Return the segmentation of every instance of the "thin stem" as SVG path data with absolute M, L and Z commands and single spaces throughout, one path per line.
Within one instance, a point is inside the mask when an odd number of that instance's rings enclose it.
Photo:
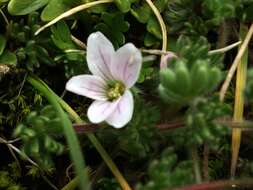
M 244 131 L 252 131 L 253 129 L 253 122 L 248 120 L 240 121 L 232 121 L 230 118 L 229 120 L 225 119 L 221 119 L 217 118 L 217 119 L 213 121 L 213 122 L 217 124 L 226 125 L 223 127 L 228 127 L 232 129 L 236 129 L 239 128 Z M 162 124 L 158 124 L 156 127 L 161 130 L 169 130 L 178 128 L 185 127 L 185 121 L 183 120 L 179 120 L 181 121 L 176 121 L 169 123 Z M 92 130 L 88 130 L 88 132 L 90 131 Z
M 100 4 L 111 3 L 115 0 L 99 0 L 97 1 L 86 3 L 82 5 L 80 5 L 69 10 L 60 15 L 45 25 L 38 29 L 35 33 L 35 35 L 37 35 L 45 29 L 50 26 L 65 18 L 70 16 L 76 13 L 86 9 Z
M 168 42 L 167 37 L 167 31 L 166 26 L 162 17 L 159 11 L 156 6 L 155 6 L 151 0 L 146 0 L 146 1 L 154 13 L 157 18 L 158 21 L 160 25 L 162 33 L 162 37 L 163 41 L 162 46 L 162 51 L 166 51 L 167 49 L 167 42 L 168 44 L 167 40 Z M 163 56 L 162 54 L 161 58 L 161 60 Z
M 193 167 L 196 180 L 197 183 L 201 183 L 202 179 L 201 180 L 201 175 L 199 163 L 199 158 L 197 150 L 197 147 L 193 147 L 191 150 L 191 152 L 193 163 Z
M 8 142 L 6 143 L 11 144 L 17 142 L 21 140 L 21 138 L 17 138 L 15 139 L 6 141 Z
M 41 175 L 45 182 L 46 182 L 55 190 L 59 190 L 46 176 L 42 174 L 43 175 Z
M 7 26 L 7 29 L 10 24 L 7 17 L 6 16 L 2 10 L 2 9 L 1 7 L 0 12 L 3 17 L 5 22 L 6 22 Z
M 251 38 L 253 34 L 253 23 L 252 23 L 248 32 L 243 42 L 241 47 L 240 48 L 234 61 L 231 66 L 227 75 L 226 79 L 223 84 L 220 91 L 220 100 L 223 102 L 230 83 L 233 77 L 239 63 L 247 48 Z
M 21 172 L 22 168 L 21 170 L 21 167 L 20 163 L 17 157 L 11 147 L 7 145 L 7 146 L 9 150 L 17 165 L 20 172 Z
M 225 53 L 238 46 L 243 42 L 241 41 L 237 41 L 239 42 L 236 42 L 225 47 L 218 49 L 210 50 L 208 53 L 208 55 L 218 54 Z M 175 56 L 176 56 L 175 52 L 169 51 L 165 51 L 157 49 L 139 49 L 144 53 L 145 53 L 157 55 L 165 55 L 171 53 L 175 54 Z
M 82 42 L 82 41 L 75 37 L 76 36 L 71 35 L 71 38 L 73 42 L 81 48 L 85 50 L 87 48 L 86 44 Z
M 238 46 L 243 42 L 241 41 L 237 41 L 239 42 L 236 42 L 232 44 L 222 48 L 213 50 L 211 50 L 207 53 L 210 55 L 222 53 L 224 53 Z
M 228 40 L 230 28 L 229 28 L 226 20 L 224 20 L 221 24 L 219 28 L 219 33 L 218 31 L 219 35 L 217 44 L 217 48 L 222 48 L 226 46 Z
M 171 53 L 175 54 L 175 52 L 163 50 L 155 49 L 145 49 L 141 48 L 140 50 L 141 52 L 155 55 L 165 55 L 169 53 Z
M 209 182 L 208 183 L 196 184 L 184 187 L 179 188 L 175 188 L 172 190 L 220 190 L 226 188 L 244 187 L 252 187 L 253 185 L 253 179 L 243 179 L 241 180 L 224 180 Z
M 21 93 L 25 83 L 27 77 L 27 73 L 26 73 L 23 80 L 21 84 L 21 87 L 20 88 L 17 96 L 19 97 Z
M 73 163 L 71 163 L 67 168 L 65 172 L 65 174 L 69 181 L 70 179 L 71 181 L 71 178 L 69 174 L 70 173 L 70 169 L 73 167 Z
M 87 51 L 75 49 L 68 49 L 63 51 L 66 53 L 74 53 L 84 55 L 86 52 Z
M 18 148 L 11 144 L 12 143 L 16 142 L 20 139 L 16 139 L 8 141 L 4 139 L 1 136 L 0 138 L 0 143 L 2 143 L 6 145 L 10 151 L 12 155 L 18 164 L 19 169 L 21 170 L 19 161 L 18 160 L 14 152 L 12 151 L 14 151 L 20 155 L 21 157 L 25 159 L 29 162 L 34 166 L 37 168 L 38 168 L 42 175 L 42 177 L 53 189 L 58 190 L 58 189 L 47 177 L 43 175 L 43 170 L 39 167 L 40 166 L 31 159 L 24 153 L 21 152 Z
M 39 167 L 37 163 L 36 163 L 32 160 L 25 154 L 23 153 L 17 148 L 13 145 L 8 143 L 8 141 L 7 141 L 1 137 L 0 138 L 0 143 L 6 144 L 6 145 L 17 153 L 21 156 L 23 157 L 29 162 L 33 165 L 37 167 Z

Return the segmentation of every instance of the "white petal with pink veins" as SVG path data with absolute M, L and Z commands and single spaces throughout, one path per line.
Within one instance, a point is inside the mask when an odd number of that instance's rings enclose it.
M 112 79 L 111 70 L 110 72 L 111 60 L 113 55 L 115 51 L 114 50 L 113 46 L 109 40 L 100 32 L 96 32 L 91 34 L 88 38 L 87 43 L 87 61 L 89 69 L 90 70 L 92 74 L 99 76 L 105 79 Z
M 131 119 L 133 114 L 134 105 L 133 96 L 132 94 L 128 89 L 120 99 L 115 109 L 109 116 L 106 120 L 106 122 L 116 128 L 120 128 L 126 125 Z
M 128 88 L 132 87 L 137 80 L 141 69 L 142 59 L 141 53 L 133 44 L 129 43 L 128 43 L 117 50 L 114 56 L 113 56 L 111 68 L 112 74 L 114 78 L 123 82 Z
M 88 110 L 87 115 L 89 119 L 92 123 L 99 123 L 103 121 L 115 110 L 118 103 L 118 101 L 112 102 L 107 101 L 103 101 L 95 100 L 90 106 Z
M 74 77 L 73 77 L 67 82 L 66 87 L 67 90 L 77 94 L 80 95 L 88 97 L 92 99 L 99 100 L 107 100 L 106 93 L 106 85 L 105 81 L 101 78 L 97 76 L 93 75 L 79 75 Z

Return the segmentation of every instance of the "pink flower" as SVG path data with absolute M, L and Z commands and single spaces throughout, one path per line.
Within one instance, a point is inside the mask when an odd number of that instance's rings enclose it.
M 87 47 L 87 61 L 89 70 L 94 75 L 80 75 L 72 77 L 66 84 L 66 89 L 72 92 L 95 100 L 88 109 L 87 116 L 92 123 L 99 123 L 105 121 L 112 126 L 116 128 L 120 128 L 126 125 L 131 119 L 133 114 L 134 104 L 133 95 L 129 89 L 136 83 L 141 69 L 142 57 L 140 51 L 131 43 L 127 43 L 116 51 L 110 41 L 100 32 L 96 32 L 91 34 L 88 38 Z

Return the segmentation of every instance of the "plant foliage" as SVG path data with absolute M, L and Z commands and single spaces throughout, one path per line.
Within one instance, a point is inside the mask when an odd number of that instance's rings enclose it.
M 158 190 L 171 189 L 208 180 L 226 179 L 230 177 L 231 143 L 231 128 L 242 128 L 241 147 L 238 159 L 236 178 L 242 178 L 252 176 L 252 107 L 253 96 L 252 41 L 248 45 L 248 65 L 246 87 L 240 95 L 245 98 L 244 120 L 236 123 L 232 120 L 234 109 L 235 90 L 238 79 L 233 78 L 223 102 L 219 100 L 219 91 L 238 52 L 237 48 L 227 49 L 228 45 L 239 41 L 239 25 L 250 27 L 253 17 L 253 0 L 153 0 L 99 0 L 0 0 L 0 167 L 0 189 L 14 190 L 35 189 L 75 189 L 80 181 L 83 187 L 102 190 L 122 189 L 122 175 L 134 190 Z M 134 97 L 134 112 L 131 120 L 123 129 L 114 129 L 104 123 L 94 125 L 89 122 L 86 114 L 91 100 L 65 91 L 66 83 L 71 77 L 81 74 L 89 74 L 86 58 L 86 42 L 89 35 L 97 31 L 102 32 L 112 43 L 116 51 L 126 43 L 131 42 L 141 50 L 143 59 L 140 75 L 136 85 L 130 89 Z M 36 31 L 49 22 L 79 5 L 90 5 L 84 9 L 57 21 L 36 35 Z M 168 41 L 163 38 L 161 24 L 157 18 L 158 12 L 164 22 Z M 84 162 L 92 172 L 88 176 L 84 172 Z M 162 44 L 167 46 L 166 52 L 160 51 Z M 164 69 L 159 67 L 166 56 Z M 85 177 L 78 181 L 77 175 Z M 115 170 L 114 164 L 118 166 L 119 171 Z M 109 154 L 112 158 L 108 165 Z

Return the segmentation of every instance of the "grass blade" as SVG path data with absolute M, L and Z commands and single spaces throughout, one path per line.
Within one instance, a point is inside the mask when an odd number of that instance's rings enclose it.
M 82 190 L 88 190 L 89 188 L 88 176 L 87 171 L 84 172 L 85 165 L 83 157 L 81 151 L 80 145 L 79 145 L 77 137 L 73 128 L 72 129 L 72 124 L 68 117 L 65 113 L 52 92 L 37 80 L 31 77 L 28 77 L 27 80 L 31 85 L 41 92 L 54 107 L 55 108 L 58 115 L 61 120 L 65 136 L 67 140 L 68 146 L 69 144 L 71 158 L 74 164 L 76 173 L 83 180 L 79 180 L 80 188 Z
M 235 122 L 241 122 L 243 121 L 244 103 L 244 91 L 245 87 L 247 70 L 248 54 L 248 47 L 242 57 L 237 69 L 236 84 L 235 100 L 234 109 L 234 114 L 233 118 Z M 237 128 L 232 130 L 232 150 L 231 171 L 231 177 L 235 177 L 236 168 L 238 157 L 241 141 L 241 129 Z M 241 24 L 240 27 L 240 38 L 243 40 L 248 32 L 248 27 L 245 25 Z

